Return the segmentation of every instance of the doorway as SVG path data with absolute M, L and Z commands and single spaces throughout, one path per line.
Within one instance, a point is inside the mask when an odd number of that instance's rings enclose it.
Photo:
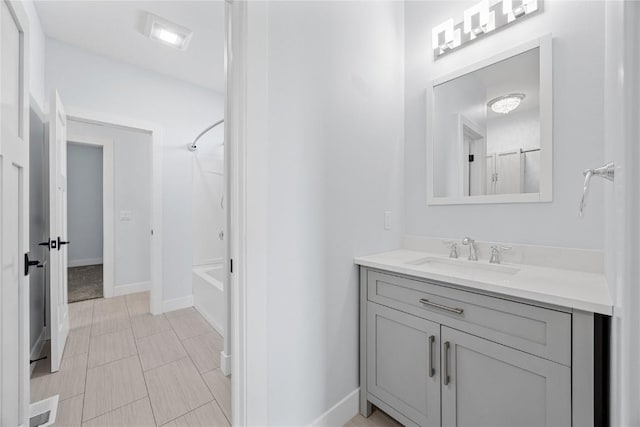
M 80 292 L 101 292 L 96 284 L 101 284 L 103 297 L 108 298 L 147 291 L 147 300 L 154 287 L 154 268 L 160 268 L 152 262 L 154 247 L 153 228 L 154 162 L 154 136 L 152 131 L 138 127 L 124 126 L 117 121 L 97 121 L 85 115 L 70 116 L 68 122 L 68 153 L 69 230 L 70 250 L 74 245 L 72 234 L 75 229 L 78 242 L 76 255 L 69 252 L 69 291 L 73 285 L 71 275 L 77 273 L 80 284 Z M 73 176 L 75 155 L 94 169 L 90 172 L 85 170 L 83 175 Z M 94 227 L 92 235 L 78 236 L 81 226 Z M 97 182 L 96 175 L 101 175 L 101 182 L 91 184 L 87 182 L 92 179 Z M 96 230 L 96 225 L 102 215 L 102 230 Z M 78 194 L 79 204 L 72 198 L 74 188 Z M 77 184 L 75 177 L 86 182 Z M 101 174 L 96 174 L 95 169 L 101 169 Z M 69 303 L 74 302 L 69 294 Z
M 67 141 L 67 162 L 68 196 L 67 200 L 68 224 L 68 238 L 73 244 L 69 246 L 68 261 L 68 302 L 71 303 L 103 297 L 104 271 L 104 228 L 103 201 L 104 197 L 103 184 L 103 162 L 104 152 L 102 145 L 97 145 Z

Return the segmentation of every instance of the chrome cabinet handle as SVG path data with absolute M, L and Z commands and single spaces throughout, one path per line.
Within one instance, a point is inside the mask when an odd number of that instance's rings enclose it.
M 423 298 L 418 301 L 422 304 L 434 307 L 460 315 L 464 312 L 464 309 L 460 308 L 454 308 L 443 305 L 429 301 L 429 300 Z
M 433 364 L 433 345 L 435 340 L 435 336 L 431 335 L 430 337 L 429 335 L 429 377 L 433 377 L 435 374 L 435 370 Z
M 449 352 L 450 344 L 448 341 L 444 343 L 444 362 L 443 360 L 444 365 L 443 372 L 444 370 L 443 381 L 444 385 L 448 385 L 450 381 L 449 372 L 449 362 L 448 364 Z

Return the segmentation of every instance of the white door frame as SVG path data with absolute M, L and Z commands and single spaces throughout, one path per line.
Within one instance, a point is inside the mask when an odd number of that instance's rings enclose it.
M 268 186 L 267 153 L 267 95 L 266 86 L 268 46 L 266 36 L 268 21 L 268 4 L 263 2 L 226 1 L 227 47 L 227 89 L 226 96 L 225 151 L 229 179 L 230 247 L 229 256 L 233 261 L 233 274 L 229 275 L 232 301 L 231 335 L 232 341 L 232 419 L 234 425 L 268 425 L 267 350 L 267 279 L 268 275 L 267 230 Z
M 154 123 L 135 120 L 126 117 L 89 111 L 71 107 L 67 107 L 67 116 L 69 120 L 124 128 L 147 132 L 151 135 L 152 176 L 151 180 L 152 192 L 151 215 L 151 284 L 150 309 L 152 314 L 161 314 L 163 310 L 163 192 L 162 172 L 163 150 L 162 127 Z
M 69 144 L 90 146 L 102 148 L 102 165 L 103 169 L 102 176 L 102 202 L 103 219 L 102 223 L 103 245 L 103 294 L 105 298 L 110 298 L 114 296 L 115 272 L 115 242 L 114 209 L 114 185 L 113 142 L 111 139 L 101 138 L 93 136 L 73 135 L 67 128 L 67 152 Z

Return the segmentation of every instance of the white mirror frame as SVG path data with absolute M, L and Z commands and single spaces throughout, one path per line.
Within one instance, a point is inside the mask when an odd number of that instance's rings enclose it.
M 552 82 L 553 78 L 552 59 L 552 36 L 549 34 L 526 43 L 432 81 L 426 92 L 426 163 L 427 205 L 438 205 L 481 204 L 552 202 L 553 142 L 553 116 L 552 107 L 553 99 Z M 486 195 L 455 197 L 434 197 L 434 190 L 434 134 L 433 130 L 434 108 L 434 91 L 435 87 L 449 81 L 539 47 L 540 85 L 539 92 L 540 109 L 540 193 L 529 193 Z

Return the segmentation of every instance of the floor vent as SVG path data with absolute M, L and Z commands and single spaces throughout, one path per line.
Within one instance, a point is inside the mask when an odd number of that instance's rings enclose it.
M 37 427 L 45 425 L 49 422 L 51 411 L 50 412 L 49 410 L 45 412 L 31 417 L 30 420 L 30 427 Z
M 45 427 L 54 425 L 56 419 L 59 395 L 56 395 L 51 397 L 31 404 L 30 407 L 30 416 L 31 414 L 29 425 L 31 427 Z

